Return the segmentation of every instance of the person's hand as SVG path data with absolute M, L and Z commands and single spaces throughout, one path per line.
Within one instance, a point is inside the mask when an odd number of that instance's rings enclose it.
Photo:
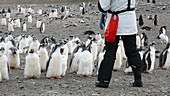
M 107 13 L 101 12 L 100 16 L 101 14 L 101 16 L 99 25 L 101 30 L 103 30 L 105 25 L 105 21 L 104 18 L 106 14 Z

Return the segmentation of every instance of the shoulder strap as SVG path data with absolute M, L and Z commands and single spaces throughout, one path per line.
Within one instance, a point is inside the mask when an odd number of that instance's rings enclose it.
M 130 10 L 131 0 L 128 0 L 127 10 Z

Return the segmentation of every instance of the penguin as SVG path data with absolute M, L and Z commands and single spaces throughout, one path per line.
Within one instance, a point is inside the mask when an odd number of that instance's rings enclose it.
M 14 32 L 14 24 L 12 22 L 14 21 L 9 21 L 8 24 L 8 32 Z
M 16 28 L 20 28 L 21 26 L 20 19 L 19 18 L 14 21 L 15 22 L 15 26 Z
M 157 20 L 157 15 L 154 16 L 154 22 L 153 20 L 154 26 L 157 26 L 158 25 Z
M 152 72 L 154 68 L 155 62 L 155 53 L 156 51 L 154 47 L 155 47 L 155 43 L 151 43 L 153 44 L 150 44 L 148 50 L 144 53 L 142 61 L 142 70 L 143 72 L 147 72 L 147 73 L 151 74 L 154 72 Z
M 9 67 L 8 69 L 9 66 L 7 62 L 8 62 L 8 59 L 4 52 L 5 50 L 2 46 L 0 49 L 0 69 L 1 77 L 4 82 L 7 82 L 9 79 Z
M 141 46 L 141 39 L 138 33 L 136 36 L 136 42 L 137 48 L 140 48 Z
M 66 73 L 67 69 L 68 55 L 68 49 L 67 45 L 63 45 L 63 47 L 62 45 L 60 51 L 62 58 L 62 75 L 60 75 L 64 77 Z
M 24 49 L 24 47 L 28 47 L 28 41 L 26 37 L 26 35 L 23 35 L 20 41 L 19 42 L 18 46 L 20 54 L 21 53 L 26 53 L 27 51 L 28 50 Z
M 99 54 L 98 56 L 97 69 L 96 73 L 97 72 L 96 74 L 98 75 L 99 70 L 101 63 L 104 58 L 104 55 L 106 51 L 104 47 L 103 49 Z
M 20 65 L 20 56 L 19 51 L 16 47 L 13 47 L 9 48 L 9 49 L 7 53 L 8 61 L 8 65 L 9 63 L 10 68 L 14 69 L 18 69 Z
M 70 63 L 69 68 L 70 73 L 75 74 L 77 73 L 79 64 L 79 56 L 81 52 L 82 52 L 85 47 L 85 44 L 80 43 L 74 50 L 72 55 L 71 56 L 70 62 L 68 63 Z
M 92 68 L 93 70 L 96 64 L 97 57 L 98 53 L 98 52 L 97 48 L 98 50 L 97 42 L 95 38 L 94 37 L 91 41 L 90 46 L 89 44 L 90 48 L 90 51 L 92 55 L 93 59 L 93 66 Z
M 25 59 L 26 60 L 25 63 L 24 73 L 24 77 L 27 79 L 39 78 L 41 74 L 41 70 L 40 66 L 39 57 L 34 51 L 34 49 L 31 49 Z
M 6 44 L 5 52 L 6 51 L 7 53 L 9 49 L 13 47 L 16 47 L 16 41 L 15 43 L 14 39 L 9 40 Z
M 46 70 L 46 65 L 49 58 L 48 53 L 46 47 L 47 45 L 44 43 L 40 44 L 40 46 L 38 52 L 37 51 L 39 58 L 41 68 L 41 72 L 46 72 L 47 68 Z
M 42 22 L 40 28 L 40 33 L 44 33 L 45 31 L 45 24 L 46 23 Z
M 152 0 L 152 3 L 155 4 L 157 2 L 154 0 Z
M 81 77 L 88 76 L 86 77 L 91 77 L 92 76 L 93 68 L 93 56 L 86 48 L 84 51 L 80 53 L 79 58 L 79 64 L 77 74 Z
M 22 29 L 23 32 L 27 32 L 27 26 L 26 22 L 23 22 Z
M 41 19 L 37 21 L 36 26 L 38 30 L 40 28 L 42 23 Z
M 62 75 L 62 56 L 60 52 L 61 46 L 61 45 L 62 44 L 58 43 L 54 45 L 56 46 L 54 47 L 49 59 L 47 63 L 47 70 L 46 77 L 50 79 L 54 79 L 57 78 L 59 79 L 63 77 L 61 77 Z
M 122 51 L 120 43 L 120 39 L 119 42 L 116 54 L 116 59 L 113 67 L 113 71 L 117 71 L 120 70 L 122 63 L 122 52 L 121 54 Z
M 27 18 L 28 18 L 28 22 L 31 23 L 32 23 L 32 15 L 30 13 Z
M 42 15 L 43 13 L 42 9 L 41 8 L 37 11 L 38 15 Z
M 141 35 L 141 46 L 144 47 L 148 46 L 148 41 L 149 43 L 148 36 L 143 32 Z
M 140 15 L 139 18 L 139 26 L 142 26 L 144 24 L 142 15 Z
M 0 37 L 0 49 L 2 46 L 5 50 L 6 48 L 5 38 L 4 37 Z
M 6 18 L 4 16 L 1 20 L 1 24 L 2 26 L 6 26 L 7 24 Z
M 167 44 L 169 39 L 166 33 L 166 26 L 162 26 L 160 29 L 159 34 L 157 37 L 157 39 L 160 39 L 164 42 L 162 43 L 166 43 Z
M 170 54 L 170 45 L 169 41 L 166 45 L 166 46 L 162 52 L 161 53 L 159 59 L 159 67 L 163 68 L 164 69 L 170 69 L 170 58 L 169 60 Z
M 32 49 L 34 49 L 35 54 L 38 50 L 40 46 L 40 44 L 39 40 L 35 37 L 34 36 L 32 42 L 29 47 L 29 51 Z
M 99 55 L 100 51 L 101 53 L 105 45 L 105 41 L 104 38 L 101 38 L 101 39 L 97 41 L 98 50 L 97 48 L 98 52 L 98 56 Z

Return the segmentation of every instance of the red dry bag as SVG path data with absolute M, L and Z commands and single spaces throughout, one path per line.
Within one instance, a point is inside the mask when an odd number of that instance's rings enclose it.
M 112 14 L 112 15 L 109 22 L 104 35 L 105 35 L 105 40 L 110 43 L 113 43 L 115 41 L 116 37 L 116 33 L 118 28 L 118 24 L 119 18 L 117 14 L 116 15 Z

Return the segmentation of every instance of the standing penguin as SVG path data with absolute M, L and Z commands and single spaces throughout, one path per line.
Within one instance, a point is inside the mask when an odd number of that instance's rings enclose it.
M 93 56 L 86 48 L 84 51 L 80 53 L 79 58 L 79 63 L 78 70 L 77 74 L 81 76 L 79 77 L 85 77 L 83 76 L 91 77 L 93 69 Z
M 2 26 L 6 26 L 7 24 L 6 18 L 4 16 L 1 20 L 1 24 Z
M 31 79 L 40 77 L 41 73 L 40 63 L 39 60 L 39 56 L 35 53 L 33 49 L 31 49 L 26 57 L 25 61 L 26 59 L 26 62 L 24 72 L 24 77 L 28 79 Z
M 23 22 L 22 30 L 23 32 L 27 32 L 27 27 L 26 22 Z
M 144 47 L 148 46 L 148 42 L 149 42 L 147 35 L 143 32 L 141 35 L 141 46 Z
M 154 22 L 153 20 L 154 26 L 157 26 L 158 25 L 157 20 L 157 15 L 154 16 Z
M 42 22 L 40 28 L 40 33 L 44 33 L 45 31 L 45 24 L 46 23 Z
M 39 40 L 35 37 L 34 36 L 32 42 L 29 47 L 29 51 L 32 49 L 34 49 L 35 54 L 38 50 L 40 45 L 40 44 Z
M 37 53 L 38 53 L 40 61 L 39 59 L 40 62 L 41 70 L 43 72 L 47 71 L 46 70 L 46 65 L 49 58 L 48 53 L 46 48 L 46 44 L 45 43 L 41 43 L 43 44 L 40 44 L 40 47 Z
M 62 76 L 65 76 L 67 69 L 68 55 L 68 49 L 67 45 L 63 45 L 60 50 L 62 57 Z
M 57 43 L 54 48 L 48 61 L 47 66 L 47 70 L 46 77 L 50 79 L 52 79 L 59 78 L 57 79 L 62 78 L 61 75 L 62 77 L 62 56 L 60 52 L 61 47 L 60 49 L 61 45 L 61 44 Z
M 70 73 L 74 73 L 73 74 L 77 73 L 79 64 L 79 56 L 80 54 L 83 50 L 85 46 L 84 44 L 79 44 L 75 49 L 73 52 L 69 63 L 70 63 L 69 67 L 70 69 Z
M 159 67 L 163 68 L 164 69 L 170 69 L 170 58 L 169 60 L 170 54 L 170 43 L 168 42 L 166 46 L 162 52 L 161 53 L 159 59 Z
M 19 42 L 19 46 L 18 44 L 19 48 L 19 52 L 22 53 L 26 53 L 27 50 L 23 48 L 25 47 L 28 47 L 28 41 L 26 37 L 26 35 L 22 35 L 22 37 L 20 41 Z
M 143 62 L 142 65 L 142 71 L 144 72 L 148 72 L 146 73 L 152 74 L 153 68 L 154 70 L 155 60 L 155 53 L 156 51 L 154 47 L 155 47 L 155 43 L 151 43 L 153 44 L 150 44 L 148 50 L 144 53 L 142 61 Z
M 166 43 L 167 44 L 169 39 L 168 38 L 168 37 L 166 33 L 166 26 L 162 26 L 159 31 L 159 36 L 158 34 L 157 39 L 161 39 L 163 43 Z
M 8 63 L 10 67 L 10 68 L 15 69 L 19 68 L 20 64 L 20 57 L 19 50 L 17 48 L 13 47 L 9 48 L 7 55 L 8 59 Z
M 142 26 L 144 24 L 142 15 L 140 15 L 139 18 L 139 26 Z
M 40 28 L 42 23 L 41 19 L 37 21 L 36 26 L 38 30 Z
M 5 50 L 2 46 L 0 49 L 0 69 L 1 77 L 4 82 L 7 82 L 9 80 L 9 76 L 8 71 L 9 70 L 8 67 L 9 67 L 7 61 L 8 63 L 8 58 L 6 56 L 4 52 Z
M 28 22 L 31 23 L 32 23 L 32 15 L 30 13 L 27 18 L 28 18 Z

